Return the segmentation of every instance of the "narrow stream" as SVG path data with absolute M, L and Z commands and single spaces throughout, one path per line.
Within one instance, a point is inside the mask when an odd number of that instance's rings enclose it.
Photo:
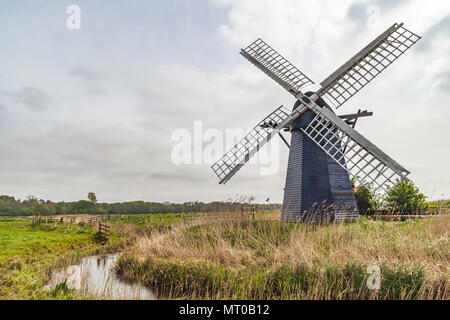
M 70 289 L 74 289 L 79 293 L 85 296 L 104 299 L 115 300 L 119 299 L 122 300 L 151 300 L 155 299 L 154 294 L 140 283 L 125 281 L 117 277 L 114 271 L 114 267 L 120 253 L 101 256 L 92 256 L 83 258 L 79 264 L 70 266 L 65 270 L 53 272 L 49 283 L 43 288 L 47 290 L 52 290 L 59 284 L 65 282 Z

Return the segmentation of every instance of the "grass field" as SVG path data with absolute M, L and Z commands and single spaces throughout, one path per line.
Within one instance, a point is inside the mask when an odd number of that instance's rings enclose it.
M 94 242 L 95 232 L 92 225 L 32 225 L 28 219 L 0 219 L 0 299 L 83 299 L 74 292 L 45 291 L 41 288 L 49 279 L 52 270 L 61 269 L 80 260 L 84 256 L 123 250 L 116 270 L 122 278 L 141 281 L 161 298 L 232 299 L 449 299 L 450 240 L 448 236 L 450 217 L 444 216 L 399 222 L 373 221 L 364 218 L 343 224 L 311 225 L 278 222 L 276 213 L 258 213 L 255 220 L 241 220 L 237 214 L 233 219 L 218 220 L 212 219 L 193 221 L 188 217 L 199 217 L 203 214 L 129 215 L 125 219 L 105 221 L 112 226 L 112 236 L 106 247 Z M 367 272 L 369 266 L 378 266 L 381 272 L 381 286 L 379 290 L 370 290 L 366 284 L 371 274 Z
M 72 225 L 63 225 L 59 224 L 55 227 L 51 224 L 47 225 L 43 224 L 32 226 L 29 219 L 6 219 L 2 218 L 0 222 L 0 299 L 70 299 L 79 298 L 73 292 L 63 295 L 43 290 L 43 286 L 48 280 L 52 270 L 62 268 L 78 261 L 81 257 L 102 252 L 115 251 L 124 245 L 125 239 L 113 235 L 109 245 L 104 246 L 94 241 L 95 231 L 88 226 Z
M 111 221 L 105 222 L 112 226 L 113 231 L 107 245 L 102 245 L 95 241 L 96 235 L 95 225 L 89 225 L 85 223 L 91 217 L 87 215 L 73 215 L 76 222 L 82 224 L 57 224 L 55 228 L 54 223 L 33 225 L 30 219 L 20 218 L 0 218 L 0 300 L 5 299 L 81 299 L 86 297 L 79 296 L 73 291 L 58 291 L 50 292 L 42 289 L 49 279 L 52 271 L 63 269 L 67 266 L 77 263 L 82 257 L 118 251 L 133 241 L 139 236 L 151 234 L 154 230 L 161 232 L 169 230 L 172 226 L 181 224 L 181 214 L 166 214 L 164 215 L 129 215 L 124 219 L 117 221 Z
M 198 226 L 180 226 L 164 232 L 155 232 L 150 236 L 141 236 L 119 259 L 118 272 L 128 279 L 139 279 L 152 288 L 160 297 L 171 298 L 221 299 L 225 298 L 242 299 L 449 299 L 449 216 L 428 219 L 398 222 L 370 221 L 364 218 L 358 221 L 335 225 L 319 226 L 285 223 L 274 221 L 229 221 Z M 367 267 L 372 265 L 379 266 L 381 273 L 381 286 L 379 290 L 369 290 L 366 284 L 368 279 Z

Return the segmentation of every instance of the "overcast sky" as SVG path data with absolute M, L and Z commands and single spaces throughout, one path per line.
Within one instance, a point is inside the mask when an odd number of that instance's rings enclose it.
M 448 1 L 401 0 L 343 1 L 184 0 L 72 1 L 50 0 L 43 1 L 1 0 L 0 9 L 0 193 L 24 198 L 28 195 L 59 201 L 84 199 L 89 191 L 96 192 L 99 201 L 109 202 L 133 200 L 162 201 L 224 200 L 237 194 L 254 195 L 260 203 L 270 196 L 271 202 L 281 202 L 286 172 L 288 149 L 278 141 L 266 148 L 266 154 L 279 154 L 279 167 L 275 174 L 261 175 L 262 164 L 246 165 L 226 186 L 218 185 L 217 178 L 207 163 L 176 165 L 170 156 L 177 143 L 171 139 L 175 130 L 184 128 L 193 134 L 195 121 L 202 121 L 203 130 L 249 129 L 279 105 L 291 108 L 294 102 L 293 97 L 239 55 L 239 49 L 261 37 L 286 57 L 318 84 L 349 58 L 395 22 L 404 22 L 407 28 L 423 37 L 417 44 L 339 110 L 337 114 L 354 112 L 359 108 L 375 112 L 373 116 L 359 120 L 356 129 L 411 172 L 410 177 L 426 195 L 433 199 L 450 198 L 450 5 Z M 81 8 L 81 30 L 68 30 L 66 8 L 73 3 Z

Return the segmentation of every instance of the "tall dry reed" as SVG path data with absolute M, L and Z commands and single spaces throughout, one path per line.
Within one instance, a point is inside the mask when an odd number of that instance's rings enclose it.
M 450 223 L 450 216 L 438 216 L 422 220 L 412 220 L 400 222 L 370 221 L 364 218 L 354 222 L 321 226 L 273 221 L 238 221 L 231 219 L 195 225 L 183 225 L 164 232 L 155 232 L 145 237 L 139 237 L 134 245 L 121 257 L 118 270 L 126 277 L 139 278 L 154 286 L 165 286 L 174 297 L 184 296 L 202 298 L 212 297 L 229 298 L 356 298 L 400 298 L 404 299 L 421 298 L 449 298 L 448 280 L 450 243 L 448 235 Z M 365 268 L 371 264 L 381 267 L 384 289 L 380 291 L 369 291 L 362 283 L 367 277 Z M 214 286 L 201 285 L 213 280 Z M 311 278 L 310 282 L 301 277 Z M 243 289 L 239 284 L 246 283 Z M 244 290 L 237 293 L 232 290 Z

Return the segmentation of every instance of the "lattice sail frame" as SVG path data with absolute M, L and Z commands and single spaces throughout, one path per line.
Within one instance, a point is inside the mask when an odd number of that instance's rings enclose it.
M 321 82 L 321 88 L 317 92 L 329 105 L 338 108 L 348 100 L 365 86 L 398 58 L 407 50 L 418 41 L 421 37 L 403 27 L 403 24 L 395 24 L 389 28 L 373 41 L 327 78 Z
M 215 163 L 211 167 L 219 178 L 220 180 L 219 184 L 226 183 L 244 164 L 248 162 L 253 155 L 267 142 L 290 122 L 300 115 L 296 112 L 291 112 L 283 106 L 281 106 L 274 111 L 262 120 L 242 139 L 221 158 Z M 277 124 L 272 127 L 269 126 L 264 128 L 263 125 L 270 123 Z
M 322 108 L 311 101 L 308 106 L 317 115 L 305 128 L 300 129 L 334 160 L 362 185 L 371 184 L 375 193 L 382 197 L 387 193 L 390 188 L 396 185 L 399 180 L 407 180 L 407 176 L 410 172 L 404 168 L 347 124 L 330 110 L 326 108 Z
M 309 108 L 316 113 L 316 118 L 303 131 L 340 165 L 354 178 L 361 184 L 370 183 L 375 186 L 375 191 L 387 192 L 388 186 L 393 186 L 397 183 L 397 179 L 407 179 L 408 171 L 339 118 L 330 110 L 326 108 L 321 108 L 313 101 L 318 97 L 322 97 L 330 105 L 338 108 L 366 85 L 420 39 L 421 37 L 403 27 L 403 23 L 393 25 L 333 73 L 321 83 L 322 88 L 318 90 L 312 99 L 311 103 L 302 104 L 288 116 L 273 130 L 263 139 L 255 143 L 248 143 L 246 137 L 241 141 L 218 161 L 212 167 L 220 179 L 220 183 L 225 183 L 256 153 L 263 144 L 268 141 L 284 127 Z M 297 98 L 303 100 L 304 96 L 300 89 L 305 86 L 314 82 L 268 45 L 262 39 L 258 39 L 245 49 L 240 50 L 242 55 Z M 240 150 L 240 154 L 234 159 L 234 150 Z M 247 136 L 253 136 L 256 126 Z
M 301 88 L 309 84 L 315 83 L 291 63 L 261 39 L 259 38 L 239 53 L 274 80 L 291 93 L 295 95 L 299 92 Z

